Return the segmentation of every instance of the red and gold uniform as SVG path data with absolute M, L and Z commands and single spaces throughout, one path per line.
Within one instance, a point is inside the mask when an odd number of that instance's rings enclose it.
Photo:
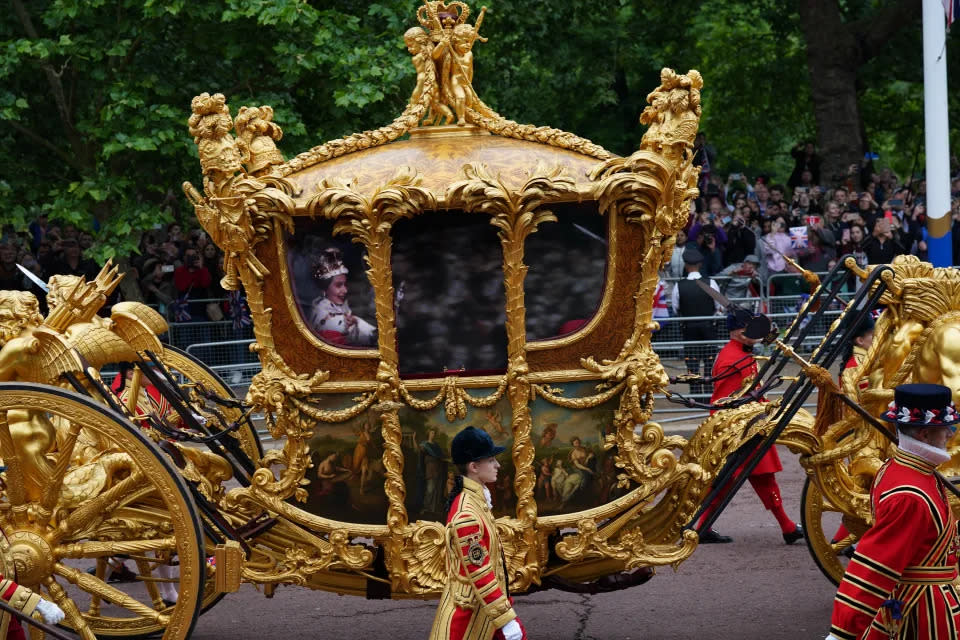
M 503 556 L 492 513 L 485 496 L 483 485 L 469 478 L 463 477 L 463 490 L 454 500 L 448 513 L 446 558 L 448 582 L 443 591 L 429 640 L 489 640 L 502 637 L 501 627 L 517 617 L 509 597 Z
M 727 376 L 714 382 L 714 391 L 710 399 L 711 404 L 723 398 L 733 395 L 740 390 L 746 380 L 755 377 L 758 371 L 757 363 L 752 354 L 752 350 L 744 351 L 745 345 L 735 340 L 730 340 L 719 352 L 713 366 L 711 375 L 715 378 L 719 376 Z M 782 465 L 775 447 L 771 447 L 751 473 L 751 477 L 763 474 L 772 474 L 782 470 Z M 779 491 L 777 491 L 777 499 L 779 502 Z
M 173 409 L 169 402 L 154 385 L 147 383 L 145 379 L 140 388 L 139 396 L 136 406 L 136 416 L 143 416 L 152 414 L 174 427 L 182 428 L 182 419 Z M 120 400 L 126 405 L 132 386 L 129 381 L 120 391 L 121 373 L 115 377 L 111 386 L 112 390 L 117 393 Z
M 19 585 L 13 580 L 0 575 L 0 598 L 12 607 L 28 615 L 33 615 L 42 598 L 30 589 Z M 2 611 L 0 615 L 0 639 L 13 640 L 25 640 L 25 634 L 22 624 L 12 615 Z M 14 575 L 14 569 L 11 562 L 4 561 L 2 567 L 6 575 Z M 3 558 L 9 557 L 6 552 L 8 545 L 7 540 L 0 535 L 0 545 L 3 549 Z
M 840 377 L 841 389 L 848 393 L 855 391 L 862 392 L 869 388 L 869 379 L 865 376 L 858 379 L 854 379 L 854 369 L 860 366 L 861 362 L 865 359 L 867 352 L 864 348 L 857 346 L 853 346 L 853 352 L 851 356 L 844 365 L 844 369 Z
M 782 464 L 775 447 L 770 447 L 755 467 L 748 478 L 752 487 L 766 509 L 772 513 L 780 526 L 785 542 L 791 544 L 802 536 L 802 529 L 788 516 L 784 510 L 779 486 L 774 475 L 782 469 Z M 718 353 L 712 371 L 713 378 L 724 376 L 719 380 L 715 380 L 711 403 L 730 396 L 739 391 L 745 382 L 757 375 L 758 367 L 752 353 L 752 347 L 732 339 Z M 716 497 L 717 502 L 723 497 L 722 493 Z M 709 509 L 703 513 L 708 516 Z
M 831 623 L 831 636 L 839 640 L 887 640 L 891 638 L 926 640 L 945 640 L 958 637 L 960 626 L 960 599 L 953 583 L 958 577 L 957 558 L 958 544 L 957 523 L 948 504 L 945 491 L 934 474 L 935 466 L 921 456 L 900 449 L 880 469 L 871 492 L 871 504 L 875 523 L 863 536 L 841 582 L 835 601 Z

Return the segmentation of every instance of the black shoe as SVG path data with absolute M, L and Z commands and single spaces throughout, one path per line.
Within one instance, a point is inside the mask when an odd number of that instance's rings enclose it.
M 176 602 L 162 598 L 163 605 L 167 608 L 171 608 L 176 606 Z
M 804 538 L 805 534 L 801 526 L 802 525 L 797 524 L 794 531 L 782 534 L 785 544 L 790 545 L 799 540 Z
M 729 543 L 733 542 L 732 537 L 719 534 L 715 529 L 710 529 L 700 536 L 699 543 L 704 544 Z
M 121 565 L 119 569 L 115 568 L 112 570 L 107 581 L 110 583 L 122 583 L 135 582 L 137 579 L 137 574 L 132 571 L 124 565 Z

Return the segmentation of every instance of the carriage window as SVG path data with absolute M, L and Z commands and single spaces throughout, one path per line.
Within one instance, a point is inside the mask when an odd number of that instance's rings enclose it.
M 557 218 L 557 222 L 541 224 L 536 232 L 527 238 L 525 250 L 525 263 L 529 266 L 525 281 L 526 324 L 527 341 L 547 339 L 574 332 L 588 322 L 600 304 L 604 290 L 607 249 L 607 234 L 606 217 L 598 214 L 595 203 L 569 203 L 550 206 Z
M 429 212 L 410 220 L 399 221 L 394 227 L 392 260 L 396 301 L 400 372 L 406 374 L 440 373 L 445 369 L 478 372 L 503 371 L 506 367 L 505 309 L 501 246 L 495 229 L 486 215 L 451 212 Z
M 377 332 L 373 291 L 365 273 L 364 252 L 362 245 L 350 242 L 350 237 L 332 235 L 332 222 L 297 219 L 296 234 L 287 236 L 286 240 L 288 271 L 291 275 L 293 294 L 302 317 L 310 330 L 318 337 L 328 343 L 343 347 L 362 348 L 377 347 Z

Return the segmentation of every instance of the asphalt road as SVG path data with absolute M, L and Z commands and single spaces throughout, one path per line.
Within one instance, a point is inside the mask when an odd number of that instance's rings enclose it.
M 708 638 L 747 640 L 793 640 L 826 637 L 835 587 L 818 571 L 803 542 L 785 546 L 775 520 L 766 512 L 747 484 L 723 513 L 715 528 L 735 538 L 733 544 L 700 546 L 675 574 L 670 568 L 660 569 L 654 578 L 643 585 L 615 593 L 589 596 L 553 591 L 518 597 L 515 606 L 531 637 L 560 640 L 702 640 Z M 436 606 L 433 601 L 373 601 L 292 587 L 280 587 L 271 601 L 253 587 L 245 584 L 241 591 L 230 595 L 198 621 L 193 640 L 262 640 L 278 638 L 299 638 L 348 640 L 374 638 L 389 640 L 425 639 L 429 631 Z M 779 452 L 785 468 L 778 476 L 787 512 L 799 522 L 801 492 L 804 475 L 794 456 L 782 447 Z

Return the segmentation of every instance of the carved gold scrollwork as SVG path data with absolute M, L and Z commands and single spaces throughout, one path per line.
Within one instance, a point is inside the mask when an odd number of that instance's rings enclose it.
M 626 384 L 626 380 L 621 382 L 608 388 L 593 396 L 586 397 L 566 398 L 559 394 L 559 390 L 553 388 L 548 385 L 533 385 L 532 390 L 538 396 L 543 398 L 552 404 L 566 408 L 575 409 L 584 409 L 596 407 L 606 402 L 619 395 L 623 390 Z
M 397 412 L 403 406 L 400 400 L 401 381 L 399 377 L 391 262 L 392 241 L 391 230 L 396 221 L 436 207 L 435 197 L 420 185 L 420 178 L 413 169 L 403 166 L 387 184 L 377 187 L 368 195 L 342 180 L 324 182 L 320 191 L 308 201 L 306 208 L 308 212 L 334 221 L 333 234 L 346 234 L 366 248 L 367 276 L 374 290 L 380 360 L 377 373 L 377 402 L 373 408 L 380 413 L 384 446 L 383 462 L 386 474 L 385 490 L 388 500 L 387 524 L 394 537 L 388 545 L 387 561 L 393 576 L 403 575 L 402 537 L 408 522 L 405 504 L 405 486 L 403 480 L 403 455 L 401 447 L 402 434 Z
M 644 566 L 671 565 L 675 568 L 692 554 L 698 544 L 698 535 L 692 530 L 684 531 L 681 545 L 656 545 L 648 544 L 640 528 L 631 528 L 623 531 L 618 527 L 613 531 L 608 531 L 606 527 L 600 529 L 594 519 L 586 518 L 577 523 L 577 534 L 564 537 L 556 546 L 557 555 L 570 562 L 580 562 L 593 559 L 616 559 L 624 562 L 624 568 L 628 570 Z
M 400 393 L 404 401 L 411 407 L 419 411 L 426 411 L 434 409 L 442 402 L 444 403 L 446 418 L 451 422 L 465 418 L 467 405 L 477 408 L 487 408 L 493 406 L 503 395 L 507 388 L 507 378 L 504 376 L 494 393 L 479 397 L 469 394 L 461 385 L 459 376 L 448 376 L 444 379 L 440 389 L 435 396 L 429 399 L 421 399 L 413 396 L 403 383 L 400 387 Z
M 416 528 L 412 533 L 410 544 L 404 545 L 402 552 L 404 563 L 408 570 L 407 583 L 413 590 L 422 592 L 440 590 L 444 585 L 447 577 L 445 555 L 446 531 L 444 526 L 435 522 L 418 522 Z
M 524 262 L 525 240 L 543 222 L 556 221 L 555 215 L 544 206 L 562 200 L 575 193 L 574 181 L 558 166 L 551 169 L 538 165 L 520 189 L 510 189 L 499 176 L 491 176 L 484 165 L 469 164 L 464 167 L 465 179 L 451 184 L 447 194 L 447 203 L 460 203 L 466 211 L 490 215 L 490 222 L 497 228 L 503 251 L 503 266 L 506 302 L 506 327 L 508 346 L 507 394 L 512 406 L 513 459 L 516 471 L 515 490 L 518 499 L 517 516 L 521 524 L 527 528 L 527 571 L 520 581 L 520 589 L 529 584 L 537 562 L 534 526 L 537 515 L 537 507 L 533 494 L 535 482 L 533 468 L 534 449 L 530 434 L 532 423 L 529 406 L 532 399 L 525 354 L 526 338 L 524 296 L 524 280 L 527 268 Z

